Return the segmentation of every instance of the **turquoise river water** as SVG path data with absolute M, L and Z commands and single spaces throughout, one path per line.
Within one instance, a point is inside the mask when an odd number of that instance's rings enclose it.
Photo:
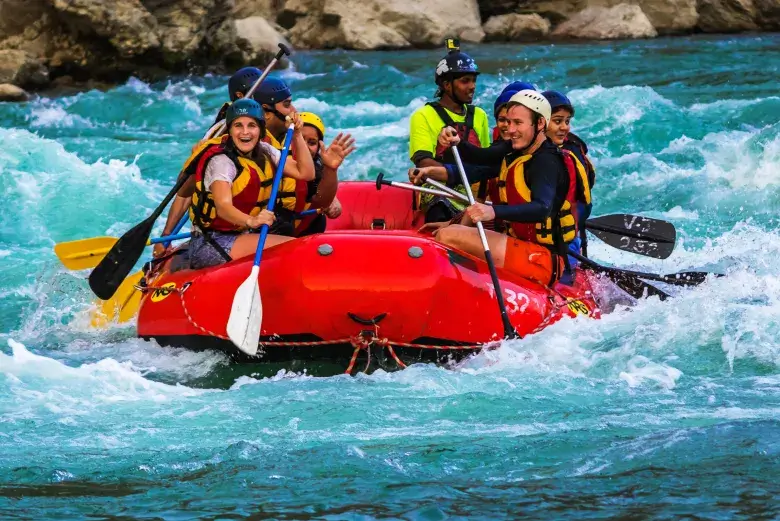
M 132 325 L 93 332 L 82 317 L 92 299 L 83 272 L 66 272 L 52 251 L 54 243 L 99 235 L 119 235 L 149 214 L 169 189 L 180 166 L 226 96 L 226 77 L 173 78 L 152 85 L 133 79 L 111 90 L 38 98 L 25 104 L 0 104 L 0 342 L 0 519 L 500 519 L 504 518 L 765 519 L 780 517 L 780 234 L 777 227 L 780 204 L 780 34 L 569 45 L 485 46 L 469 48 L 482 69 L 476 102 L 487 110 L 504 84 L 517 78 L 569 92 L 577 107 L 574 130 L 588 141 L 598 171 L 594 215 L 628 212 L 671 220 L 680 234 L 675 254 L 661 262 L 593 244 L 591 254 L 604 263 L 662 273 L 700 268 L 729 274 L 693 289 L 673 289 L 676 299 L 646 299 L 596 320 L 569 320 L 451 367 L 413 366 L 401 372 L 325 378 L 283 372 L 266 379 L 239 370 L 218 353 L 194 353 L 136 339 Z M 280 73 L 292 86 L 298 108 L 316 111 L 325 119 L 331 139 L 339 131 L 353 132 L 360 148 L 342 169 L 344 179 L 372 179 L 381 169 L 399 180 L 406 174 L 409 115 L 433 94 L 432 73 L 442 51 L 310 52 L 294 56 L 294 68 Z

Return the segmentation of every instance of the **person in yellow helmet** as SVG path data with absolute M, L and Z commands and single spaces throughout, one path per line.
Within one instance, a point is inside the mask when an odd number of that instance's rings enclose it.
M 324 232 L 326 227 L 326 220 L 324 216 L 331 218 L 337 218 L 341 213 L 341 205 L 336 197 L 338 182 L 338 176 L 337 171 L 345 158 L 355 150 L 355 139 L 349 134 L 339 133 L 327 148 L 324 143 L 325 127 L 320 116 L 310 112 L 302 112 L 298 115 L 303 123 L 302 134 L 315 165 L 315 179 L 306 183 L 299 182 L 298 186 L 306 187 L 305 206 L 302 210 L 321 208 L 323 213 L 306 217 L 295 222 L 295 236 L 302 236 Z

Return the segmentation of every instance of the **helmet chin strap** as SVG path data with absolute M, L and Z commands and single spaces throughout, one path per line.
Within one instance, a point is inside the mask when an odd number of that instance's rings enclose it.
M 262 105 L 263 109 L 267 112 L 272 114 L 284 124 L 286 120 L 286 116 L 280 112 L 273 106 L 266 105 Z M 267 122 L 266 124 L 266 129 L 267 127 Z
M 533 147 L 536 143 L 539 135 L 542 131 L 536 126 L 534 134 L 532 139 L 529 143 L 528 146 L 523 149 L 523 153 L 524 152 Z
M 454 78 L 450 80 L 447 80 L 450 82 L 451 86 L 451 93 L 447 93 L 445 89 L 444 91 L 453 101 L 460 106 L 467 105 L 467 102 L 466 102 L 462 100 L 457 96 L 455 87 L 454 82 Z

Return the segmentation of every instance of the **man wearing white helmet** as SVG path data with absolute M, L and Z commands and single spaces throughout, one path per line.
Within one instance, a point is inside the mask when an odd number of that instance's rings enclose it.
M 522 90 L 511 97 L 508 104 L 509 140 L 497 142 L 488 148 L 479 148 L 462 141 L 452 129 L 446 128 L 440 133 L 439 143 L 444 146 L 457 146 L 464 162 L 492 166 L 500 166 L 500 173 L 490 178 L 490 195 L 494 206 L 478 203 L 467 208 L 460 225 L 454 224 L 439 229 L 434 234 L 440 242 L 463 250 L 480 257 L 484 256 L 483 247 L 473 223 L 495 221 L 495 232 L 486 231 L 496 265 L 541 284 L 550 285 L 561 278 L 565 271 L 570 272 L 566 252 L 567 246 L 577 235 L 577 216 L 573 212 L 580 190 L 574 164 L 569 156 L 563 154 L 546 136 L 545 131 L 551 115 L 550 103 L 538 91 Z M 469 182 L 482 180 L 470 177 Z M 480 174 L 487 170 L 472 170 Z

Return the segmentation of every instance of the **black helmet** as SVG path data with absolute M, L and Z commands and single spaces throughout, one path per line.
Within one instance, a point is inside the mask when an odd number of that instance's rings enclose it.
M 231 101 L 236 101 L 238 92 L 245 95 L 262 73 L 257 67 L 244 67 L 231 76 L 228 84 L 229 94 Z
M 478 67 L 474 60 L 467 53 L 460 51 L 458 39 L 448 39 L 446 42 L 449 50 L 448 54 L 440 60 L 436 68 L 435 75 L 435 83 L 440 87 L 443 81 L 448 81 L 467 74 L 479 75 Z

